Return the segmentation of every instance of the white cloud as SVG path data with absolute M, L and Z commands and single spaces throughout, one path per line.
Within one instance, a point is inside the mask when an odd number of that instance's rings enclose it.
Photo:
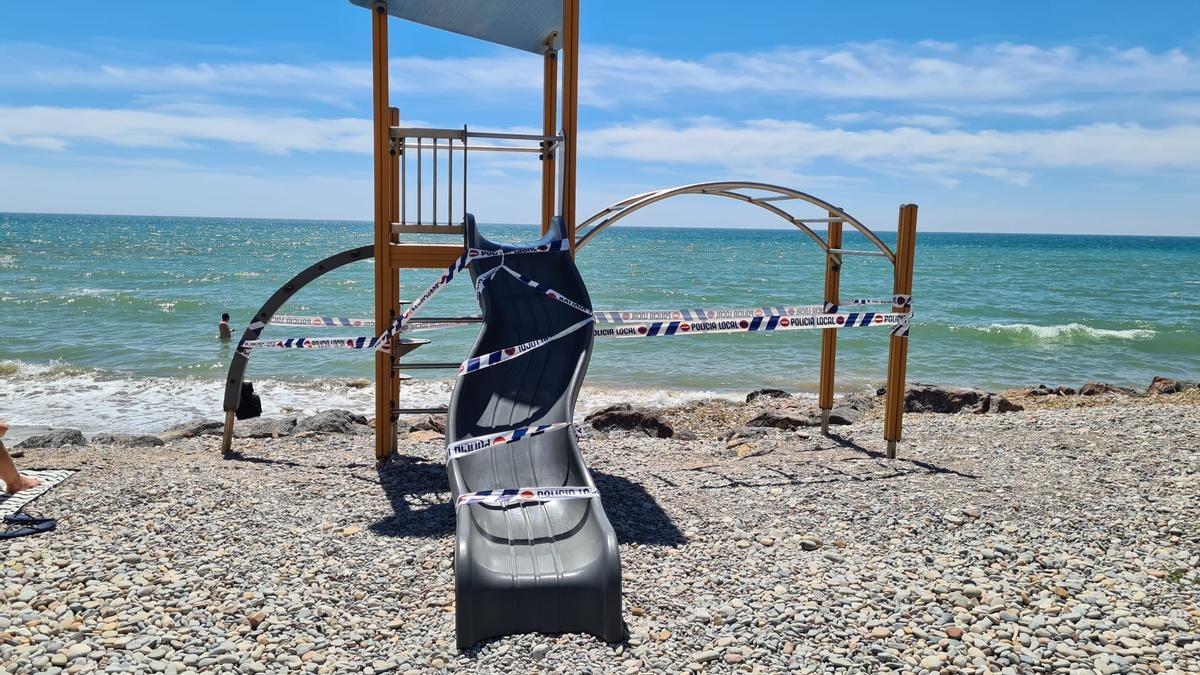
M 695 58 L 674 58 L 652 53 L 602 45 L 585 45 L 581 65 L 584 104 L 606 107 L 648 101 L 662 101 L 679 94 L 738 94 L 772 98 L 902 102 L 917 106 L 961 108 L 974 114 L 1056 115 L 1088 109 L 1078 99 L 1125 98 L 1136 95 L 1193 96 L 1200 91 L 1200 59 L 1185 50 L 1103 49 L 1000 43 L 966 46 L 930 41 L 907 43 L 886 41 L 811 47 L 783 47 L 766 51 L 715 53 Z M 370 68 L 367 62 L 284 63 L 248 60 L 222 63 L 118 63 L 85 53 L 0 43 L 0 59 L 7 62 L 0 85 L 12 90 L 59 89 L 63 88 L 124 91 L 136 93 L 223 94 L 313 101 L 344 108 L 365 104 L 370 90 Z M 462 94 L 483 99 L 535 95 L 540 86 L 540 60 L 532 55 L 501 51 L 485 56 L 435 58 L 400 56 L 389 62 L 392 85 L 397 94 Z
M 744 163 L 749 157 L 768 165 L 801 166 L 832 159 L 888 173 L 915 164 L 941 167 L 943 172 L 963 171 L 1019 183 L 1031 181 L 1027 168 L 1090 168 L 1117 171 L 1146 171 L 1175 168 L 1200 169 L 1200 125 L 1148 128 L 1132 124 L 1092 124 L 1057 130 L 1007 131 L 930 130 L 911 127 L 856 130 L 822 127 L 804 122 L 766 119 L 738 123 L 707 119 L 683 125 L 655 122 L 595 129 L 583 137 L 585 155 L 649 162 L 669 162 L 726 166 Z
M 196 143 L 221 142 L 247 146 L 275 154 L 297 151 L 315 152 L 322 151 L 370 153 L 372 132 L 370 121 L 362 118 L 307 118 L 294 116 L 276 117 L 243 112 L 236 114 L 227 110 L 211 115 L 181 114 L 141 110 L 29 106 L 25 107 L 0 107 L 0 143 L 35 145 L 54 138 L 59 150 L 69 141 L 144 148 L 186 148 Z

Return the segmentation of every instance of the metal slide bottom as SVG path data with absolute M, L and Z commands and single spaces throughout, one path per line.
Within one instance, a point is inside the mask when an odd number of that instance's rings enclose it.
M 461 649 L 486 639 L 509 634 L 583 632 L 611 642 L 623 639 L 620 563 L 616 536 L 598 497 L 544 502 L 521 502 L 499 505 L 469 503 L 457 507 L 455 570 L 457 645 Z M 590 358 L 593 336 L 590 325 L 522 355 L 459 377 L 449 406 L 447 442 L 505 432 L 515 428 L 572 421 L 575 403 Z M 464 493 L 506 488 L 574 486 L 596 487 L 579 451 L 573 426 L 501 444 L 448 462 L 449 483 L 455 500 Z M 587 316 L 502 272 L 491 278 L 479 296 L 484 324 L 470 354 L 476 356 L 550 336 L 578 322 Z M 569 251 L 506 256 L 502 263 L 590 309 L 590 298 Z M 493 243 L 480 236 L 469 214 L 465 234 L 467 247 L 495 250 L 516 248 Z M 501 264 L 501 257 L 488 257 L 470 264 L 471 279 Z M 547 236 L 529 247 L 564 238 L 558 221 Z

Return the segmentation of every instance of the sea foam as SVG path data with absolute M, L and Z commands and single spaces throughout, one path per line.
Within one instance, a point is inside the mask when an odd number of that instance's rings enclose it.
M 1038 342 L 1098 341 L 1111 339 L 1128 341 L 1149 339 L 1157 335 L 1156 331 L 1149 329 L 1128 329 L 1122 330 L 1097 328 L 1079 323 L 1045 326 L 1022 323 L 1005 324 L 995 323 L 985 327 L 969 326 L 951 327 L 952 331 L 968 330 L 1032 340 Z

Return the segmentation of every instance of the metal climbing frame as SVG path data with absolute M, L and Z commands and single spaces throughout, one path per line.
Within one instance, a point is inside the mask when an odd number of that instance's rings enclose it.
M 612 204 L 580 223 L 576 250 L 583 247 L 608 227 L 639 210 L 670 198 L 688 195 L 708 195 L 741 201 L 766 210 L 798 228 L 826 253 L 824 303 L 837 305 L 840 299 L 840 274 L 844 256 L 884 257 L 894 266 L 893 294 L 911 297 L 917 206 L 909 203 L 900 207 L 896 250 L 892 250 L 872 231 L 844 210 L 805 192 L 767 183 L 744 181 L 725 181 L 700 183 L 642 193 Z M 908 331 L 898 331 L 890 337 L 884 427 L 888 458 L 895 458 L 897 445 L 901 438 L 908 342 Z M 824 329 L 822 333 L 822 345 L 818 403 L 822 412 L 822 433 L 827 434 L 834 396 L 837 329 Z M 869 240 L 876 250 L 846 249 L 842 247 L 842 228 L 847 223 Z M 818 217 L 800 217 L 780 205 L 790 201 L 804 202 L 821 209 L 825 214 Z M 910 304 L 893 306 L 893 312 L 911 312 Z M 826 239 L 809 226 L 818 224 L 825 226 Z

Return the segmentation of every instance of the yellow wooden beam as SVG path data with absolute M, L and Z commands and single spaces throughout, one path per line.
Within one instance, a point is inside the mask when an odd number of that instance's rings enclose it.
M 562 118 L 565 143 L 562 162 L 563 186 L 560 198 L 562 205 L 562 214 L 566 227 L 567 235 L 573 256 L 575 247 L 576 209 L 576 173 L 578 142 L 578 116 L 579 18 L 580 0 L 563 0 L 563 37 L 562 42 L 563 64 L 563 87 Z
M 455 262 L 464 252 L 464 246 L 456 244 L 400 244 L 392 246 L 389 255 L 391 265 L 397 268 L 447 268 Z
M 901 438 L 904 407 L 907 358 L 909 337 L 894 335 L 890 337 L 887 388 L 885 408 L 885 439 L 887 443 L 887 456 L 890 460 L 896 457 L 896 447 Z M 896 251 L 893 294 L 912 295 L 917 215 L 917 204 L 907 204 L 900 207 Z M 893 312 L 911 312 L 911 306 L 893 306 Z
M 394 163 L 390 151 L 390 119 L 388 80 L 388 16 L 385 2 L 376 2 L 372 8 L 372 34 L 374 157 L 375 293 L 375 325 L 381 327 L 391 325 L 398 290 L 390 256 L 392 212 L 394 201 L 391 193 L 396 187 L 392 170 Z M 392 378 L 394 373 L 392 354 L 375 351 L 375 452 L 377 460 L 384 460 L 391 454 L 394 432 L 394 428 L 391 411 L 394 407 Z
M 552 136 L 556 134 L 557 116 L 558 60 L 556 50 L 551 47 L 553 35 L 548 43 L 544 56 L 543 81 L 543 136 Z M 555 153 L 547 151 L 549 143 L 543 141 L 542 170 L 542 234 L 546 233 L 554 216 L 556 167 Z
M 833 404 L 835 386 L 837 329 L 822 330 L 822 337 L 819 388 L 819 406 L 822 412 L 822 433 L 828 434 L 828 417 Z M 839 303 L 841 257 L 827 252 L 826 257 L 824 297 L 825 303 Z M 830 249 L 842 248 L 842 221 L 832 221 L 828 223 L 827 236 L 827 243 Z M 829 218 L 836 218 L 836 214 L 829 212 Z

